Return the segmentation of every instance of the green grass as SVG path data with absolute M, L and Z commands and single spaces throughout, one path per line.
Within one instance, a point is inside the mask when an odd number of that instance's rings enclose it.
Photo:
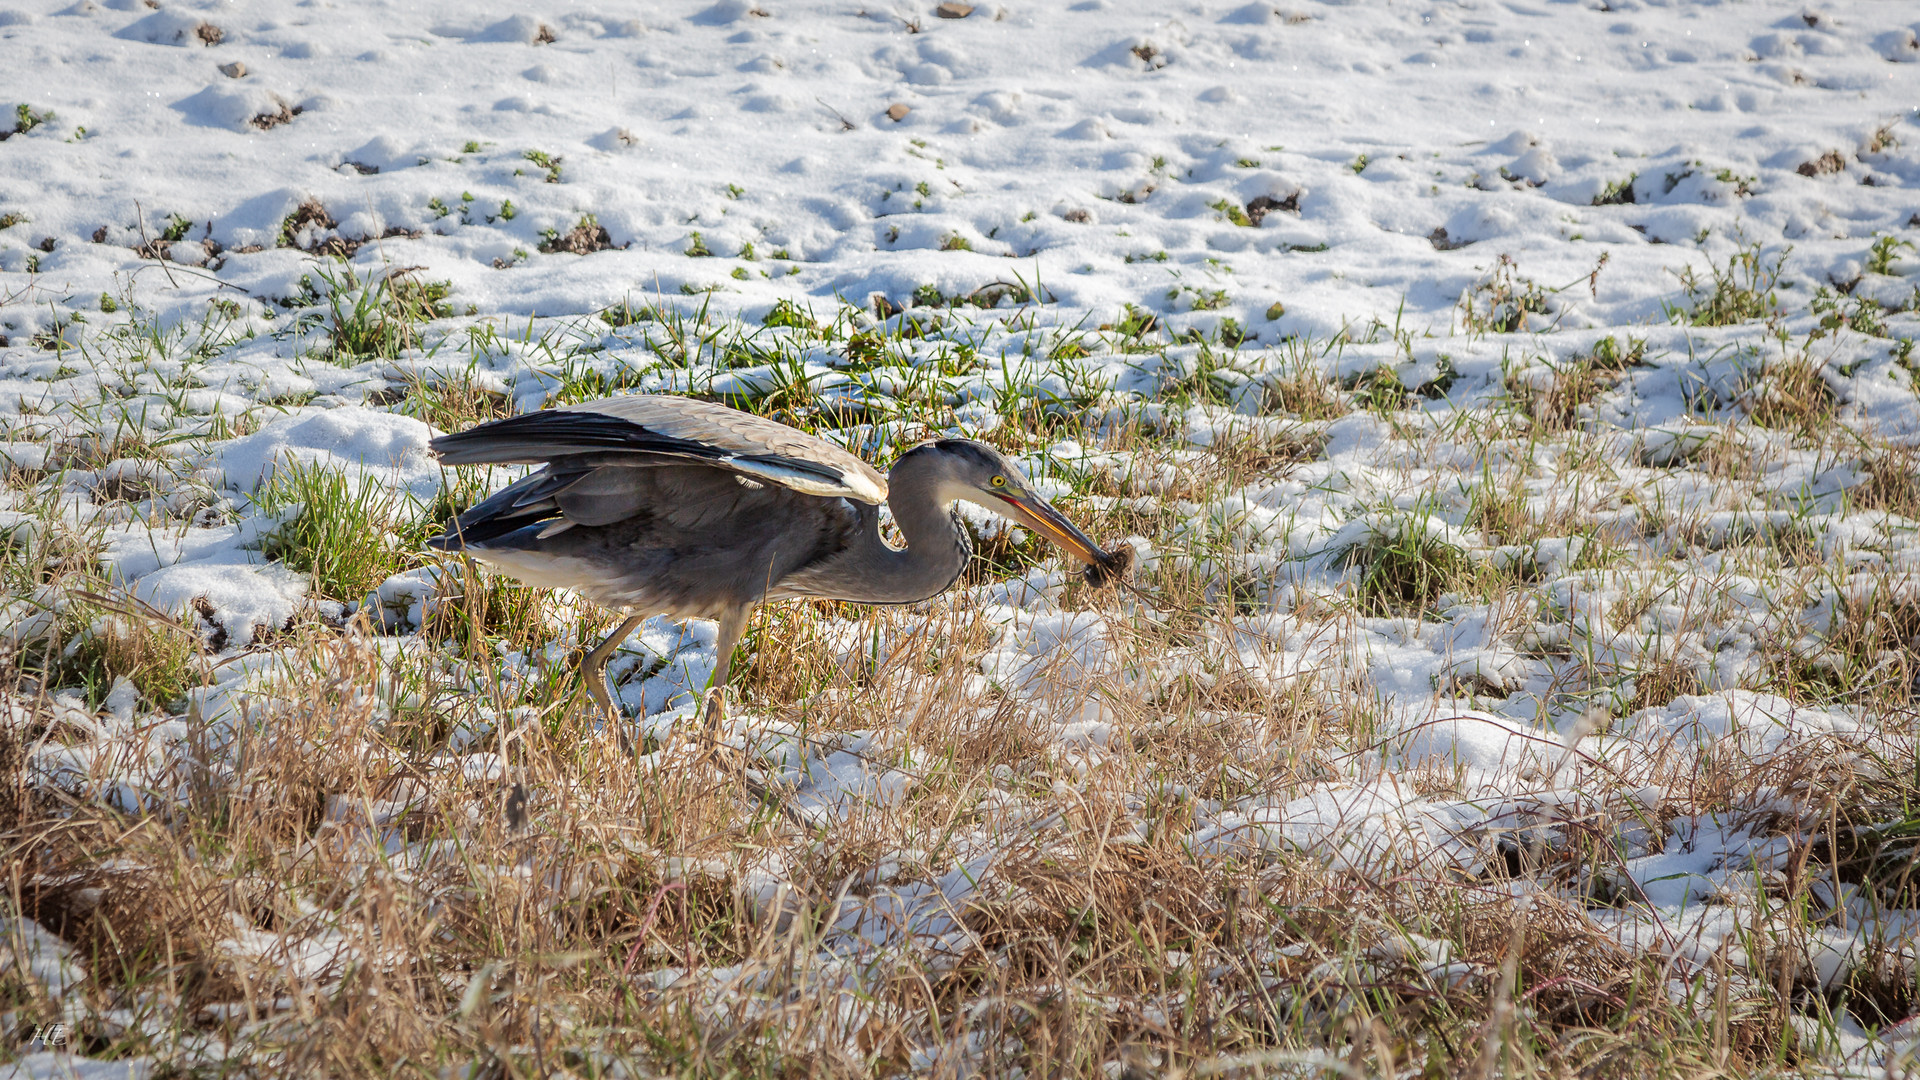
M 1222 199 L 1208 205 L 1232 224 L 1243 227 L 1254 227 L 1254 223 L 1241 206 L 1227 199 Z
M 1515 260 L 1503 252 L 1489 273 L 1463 294 L 1459 306 L 1462 324 L 1469 334 L 1512 333 L 1532 328 L 1535 317 L 1551 313 L 1547 291 L 1535 281 L 1520 274 Z
M 1462 590 L 1472 583 L 1476 568 L 1465 550 L 1428 526 L 1422 518 L 1401 518 L 1377 530 L 1371 538 L 1344 551 L 1340 560 L 1357 571 L 1356 598 L 1363 612 L 1383 615 L 1416 614 L 1427 608 L 1444 593 Z
M 527 150 L 521 155 L 524 159 L 545 171 L 545 183 L 561 183 L 563 158 L 537 150 Z
M 392 574 L 421 563 L 424 540 L 438 529 L 434 517 L 404 492 L 396 492 L 371 477 L 352 476 L 339 468 L 284 462 L 276 466 L 270 479 L 253 495 L 252 502 L 263 513 L 285 519 L 266 539 L 262 553 L 309 577 L 316 595 L 331 599 L 356 602 Z
M 394 359 L 425 344 L 421 329 L 431 321 L 452 315 L 450 282 L 424 282 L 398 272 L 360 278 L 350 266 L 320 266 L 314 273 L 324 285 L 325 327 L 329 335 L 329 354 L 337 362 L 350 364 L 369 358 Z
M 1866 272 L 1883 275 L 1894 273 L 1902 250 L 1911 251 L 1915 250 L 1914 242 L 1889 234 L 1877 236 L 1871 246 L 1866 264 Z
M 1779 251 L 1768 260 L 1756 242 L 1736 250 L 1722 265 L 1710 265 L 1704 280 L 1692 266 L 1683 267 L 1678 276 L 1680 284 L 1687 296 L 1687 306 L 1668 309 L 1671 321 L 1697 326 L 1714 327 L 1768 319 L 1779 311 L 1776 288 L 1790 249 Z
M 198 629 L 129 597 L 113 597 L 90 593 L 97 601 L 81 603 L 65 613 L 64 628 L 55 639 L 60 645 L 50 654 L 45 672 L 51 685 L 79 688 L 89 703 L 99 705 L 119 678 L 128 679 L 148 706 L 183 711 L 187 691 L 206 682 L 212 642 Z
M 56 115 L 50 111 L 42 112 L 34 109 L 26 103 L 20 103 L 15 106 L 15 126 L 11 134 L 25 134 L 54 119 Z
M 1638 178 L 1638 173 L 1634 173 L 1621 180 L 1610 182 L 1591 201 L 1592 206 L 1633 204 L 1635 201 L 1633 185 Z
M 762 318 L 762 325 L 768 327 L 778 327 L 804 331 L 815 329 L 817 325 L 810 313 L 804 311 L 791 300 L 782 299 Z

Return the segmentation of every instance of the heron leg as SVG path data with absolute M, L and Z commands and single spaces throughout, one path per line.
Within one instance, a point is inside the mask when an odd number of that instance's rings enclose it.
M 729 678 L 733 654 L 746 630 L 750 608 L 742 607 L 724 612 L 719 619 L 716 643 L 716 666 L 706 692 L 706 718 L 709 741 L 717 738 L 718 726 L 725 717 L 724 690 Z
M 619 714 L 615 706 L 605 670 L 610 657 L 617 648 L 647 616 L 635 614 L 628 617 L 620 623 L 608 637 L 581 658 L 579 669 L 587 690 L 608 722 L 618 719 Z

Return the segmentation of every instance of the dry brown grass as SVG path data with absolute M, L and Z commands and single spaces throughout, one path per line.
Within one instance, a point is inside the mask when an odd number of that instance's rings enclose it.
M 1681 695 L 1700 695 L 1705 689 L 1692 663 L 1683 658 L 1670 655 L 1664 655 L 1653 658 L 1634 672 L 1635 694 L 1627 708 L 1629 712 L 1665 705 Z
M 948 872 L 959 838 L 1000 819 L 979 816 L 984 791 L 1044 792 L 1054 775 L 1046 708 L 971 703 L 955 687 L 981 642 L 960 619 L 935 632 L 890 639 L 892 615 L 865 614 L 889 644 L 879 665 L 831 662 L 812 619 L 796 609 L 758 624 L 739 704 L 799 702 L 815 733 L 897 724 L 925 774 L 908 801 L 857 813 L 824 834 L 799 829 L 746 796 L 728 772 L 686 764 L 646 769 L 561 699 L 494 739 L 504 771 L 464 777 L 367 691 L 391 675 L 368 641 L 350 635 L 311 638 L 308 671 L 252 705 L 217 767 L 193 768 L 185 800 L 168 814 L 128 815 L 35 792 L 4 834 L 18 908 L 77 945 L 91 972 L 79 1037 L 98 1050 L 182 1060 L 179 1040 L 233 1039 L 254 1071 L 349 1076 L 425 1075 L 471 1061 L 503 1075 L 586 1071 L 622 1058 L 676 1075 L 884 1075 L 950 1060 L 966 1042 L 1002 1049 L 970 1058 L 985 1076 L 1084 1075 L 1116 1060 L 1155 1070 L 1211 1069 L 1240 1055 L 1326 1052 L 1370 1073 L 1416 1066 L 1441 1075 L 1482 1070 L 1492 1024 L 1503 1025 L 1508 1071 L 1606 1070 L 1609 1075 L 1686 1075 L 1703 1057 L 1698 1028 L 1660 1002 L 1657 964 L 1598 935 L 1567 906 L 1539 895 L 1522 908 L 1503 890 L 1444 869 L 1409 866 L 1398 876 L 1346 873 L 1287 851 L 1200 854 L 1187 847 L 1195 798 L 1285 790 L 1323 771 L 1325 748 L 1350 742 L 1358 688 L 1300 679 L 1276 687 L 1227 671 L 1144 698 L 1114 699 L 1134 738 L 1098 767 L 1080 796 L 1043 809 L 1037 830 L 1001 836 L 981 887 L 954 911 L 967 933 L 929 967 L 913 948 L 868 970 L 853 1011 L 823 948 L 838 912 Z M 766 908 L 752 900 L 745 871 L 770 852 L 788 863 L 788 897 Z M 106 1012 L 128 1005 L 161 1017 L 172 1037 L 115 1031 Z M 1449 942 L 1459 977 L 1434 977 L 1408 935 Z M 1517 984 L 1526 1012 L 1497 1007 L 1518 924 Z M 1186 783 L 1192 793 L 1140 807 L 1129 793 Z M 0 987 L 15 1008 L 41 1008 L 17 975 Z M 667 967 L 705 973 L 662 985 L 634 975 Z
M 47 673 L 52 680 L 84 686 L 95 701 L 106 694 L 116 677 L 128 678 L 144 700 L 167 707 L 181 701 L 188 690 L 205 682 L 210 660 L 208 641 L 201 631 L 157 612 L 130 597 L 118 598 L 89 594 L 68 610 L 59 631 L 60 648 Z
M 1350 411 L 1345 395 L 1337 382 L 1316 365 L 1303 363 L 1295 366 L 1279 375 L 1263 381 L 1263 411 L 1286 414 L 1307 422 L 1336 419 Z
M 1628 372 L 1644 360 L 1645 342 L 1630 338 L 1624 342 L 1613 336 L 1599 339 L 1585 351 L 1558 363 L 1546 362 L 1544 376 L 1537 370 L 1510 373 L 1504 382 L 1508 397 L 1520 404 L 1535 434 L 1557 435 L 1580 430 L 1597 400 L 1620 384 Z
M 1920 450 L 1910 447 L 1876 447 L 1862 459 L 1862 467 L 1868 477 L 1867 482 L 1856 489 L 1859 504 L 1863 509 L 1884 510 L 1920 520 Z
M 380 393 L 374 403 L 392 405 L 396 411 L 413 416 L 442 431 L 456 431 L 512 415 L 512 403 L 505 393 L 474 378 L 449 376 L 430 380 L 417 377 Z
M 1770 428 L 1786 429 L 1810 437 L 1820 437 L 1831 427 L 1838 402 L 1834 392 L 1822 376 L 1819 363 L 1805 353 L 1796 353 L 1777 363 L 1769 365 L 1758 382 L 1749 392 L 1749 414 L 1755 422 Z
M 1870 701 L 1879 709 L 1900 708 L 1913 702 L 1920 673 L 1920 592 L 1911 580 L 1848 580 L 1838 592 L 1830 626 L 1819 628 L 1817 651 L 1792 653 L 1783 660 L 1787 667 L 1783 682 L 1795 688 L 1802 699 Z
M 1578 358 L 1567 365 L 1554 369 L 1543 386 L 1510 377 L 1507 388 L 1509 395 L 1522 403 L 1527 414 L 1540 431 L 1558 433 L 1577 429 L 1585 416 L 1585 412 L 1603 392 L 1619 382 L 1618 374 L 1599 370 L 1584 358 Z
M 578 628 L 582 619 L 556 619 L 556 601 L 546 592 L 524 588 L 510 578 L 486 568 L 467 558 L 447 557 L 440 564 L 445 570 L 440 591 L 419 632 L 428 642 L 446 643 L 464 656 L 485 656 L 500 642 L 521 650 L 537 650 L 558 641 L 569 620 Z

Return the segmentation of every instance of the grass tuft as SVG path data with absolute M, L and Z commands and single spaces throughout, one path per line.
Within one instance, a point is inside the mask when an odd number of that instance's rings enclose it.
M 1471 585 L 1477 570 L 1465 550 L 1432 527 L 1430 518 L 1397 518 L 1373 532 L 1369 538 L 1350 547 L 1340 558 L 1343 563 L 1360 571 L 1355 594 L 1362 611 L 1377 615 L 1399 615 L 1424 611 L 1444 593 L 1459 591 Z
M 1714 327 L 1768 319 L 1778 312 L 1776 289 L 1789 249 L 1780 250 L 1769 262 L 1762 254 L 1760 245 L 1756 242 L 1736 250 L 1722 266 L 1709 266 L 1707 279 L 1702 280 L 1691 265 L 1679 271 L 1679 281 L 1687 296 L 1687 307 L 1669 307 L 1671 321 L 1695 326 Z
M 1458 306 L 1463 327 L 1471 334 L 1498 333 L 1515 333 L 1533 328 L 1531 317 L 1551 313 L 1546 291 L 1536 282 L 1519 274 L 1517 264 L 1511 256 L 1503 253 L 1487 276 L 1462 293 Z
M 57 631 L 45 675 L 48 688 L 79 688 L 88 702 L 97 706 L 120 678 L 128 679 L 144 701 L 157 708 L 180 709 L 187 691 L 204 683 L 206 676 L 205 650 L 221 643 L 203 638 L 200 632 L 131 598 L 117 600 L 91 593 L 99 599 L 76 604 L 63 615 L 64 632 Z
M 266 540 L 263 553 L 310 577 L 315 595 L 344 602 L 357 602 L 392 574 L 419 564 L 422 546 L 437 524 L 407 493 L 397 492 L 370 478 L 350 474 L 341 468 L 287 461 L 276 466 L 270 479 L 253 495 L 253 504 L 264 513 L 283 518 L 283 522 Z
M 423 347 L 421 331 L 427 322 L 453 314 L 447 299 L 451 291 L 451 282 L 422 282 L 401 271 L 360 279 L 350 266 L 337 270 L 323 266 L 315 272 L 325 285 L 326 327 L 329 333 L 329 354 L 338 361 L 349 364 L 367 358 L 395 359 L 407 351 Z
M 1783 360 L 1769 365 L 1749 393 L 1749 414 L 1755 422 L 1770 428 L 1786 429 L 1812 436 L 1829 429 L 1839 404 L 1835 393 L 1822 374 L 1820 365 L 1806 353 L 1793 353 Z

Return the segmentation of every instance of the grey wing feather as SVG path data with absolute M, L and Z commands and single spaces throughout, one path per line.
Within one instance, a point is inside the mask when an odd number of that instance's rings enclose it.
M 555 462 L 564 458 L 580 465 L 645 467 L 672 464 L 704 464 L 815 495 L 849 498 L 874 505 L 886 501 L 887 480 L 874 468 L 842 448 L 779 423 L 713 403 L 664 395 L 629 395 L 504 419 L 432 440 L 432 448 L 447 464 Z
M 602 468 L 591 471 L 553 496 L 561 513 L 576 524 L 593 526 L 608 525 L 634 516 L 647 506 L 653 496 L 646 486 L 638 482 L 640 475 L 637 470 L 624 468 Z

